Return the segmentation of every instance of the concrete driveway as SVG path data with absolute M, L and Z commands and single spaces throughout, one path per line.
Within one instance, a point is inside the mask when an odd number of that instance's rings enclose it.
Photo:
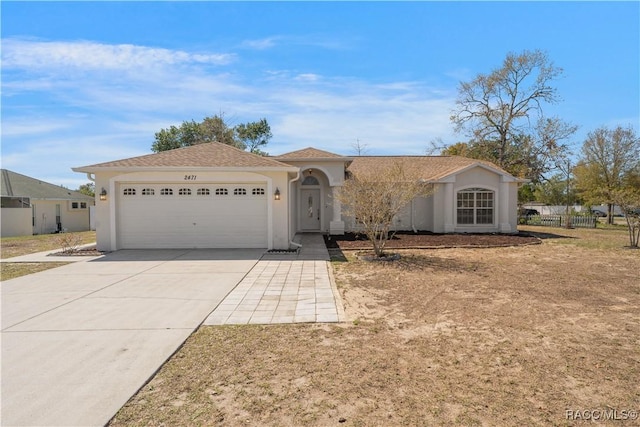
M 2 283 L 2 386 L 1 425 L 6 426 L 81 426 L 104 425 L 117 411 L 175 351 L 249 271 L 263 254 L 263 250 L 122 250 L 95 260 L 80 262 L 7 281 Z

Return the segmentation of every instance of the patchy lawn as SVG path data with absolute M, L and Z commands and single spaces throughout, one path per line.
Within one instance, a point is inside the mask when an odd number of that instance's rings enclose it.
M 10 237 L 5 237 L 0 239 L 0 259 L 5 259 L 13 257 L 62 248 L 60 239 L 66 235 L 71 235 L 78 236 L 80 244 L 84 244 L 91 243 L 96 241 L 96 235 L 95 231 L 80 232 L 59 234 L 47 234 L 30 236 Z
M 76 237 L 79 244 L 85 244 L 95 242 L 96 238 L 95 231 L 58 234 L 50 234 L 30 236 L 10 237 L 1 238 L 0 243 L 0 259 L 4 260 L 13 257 L 57 249 L 62 249 L 61 238 L 72 235 Z M 0 281 L 3 281 L 49 269 L 55 268 L 67 264 L 63 262 L 29 263 L 0 262 Z
M 334 262 L 336 278 L 350 322 L 345 324 L 201 327 L 112 420 L 110 426 L 149 425 L 157 426 L 226 425 L 312 426 L 481 425 L 519 426 L 584 425 L 567 418 L 567 411 L 617 410 L 618 419 L 624 411 L 640 410 L 640 360 L 637 352 L 640 345 L 640 251 L 624 249 L 625 235 L 614 230 L 570 230 L 530 227 L 543 241 L 541 245 L 479 249 L 408 250 L 398 262 L 369 263 L 358 261 L 347 251 L 348 262 Z M 638 420 L 617 420 L 610 425 L 637 425 Z
M 63 262 L 31 263 L 12 263 L 2 262 L 0 265 L 0 281 L 4 281 L 15 278 L 59 267 L 69 263 Z

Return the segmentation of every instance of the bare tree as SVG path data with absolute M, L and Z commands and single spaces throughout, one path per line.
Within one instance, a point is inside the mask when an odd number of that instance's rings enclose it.
M 628 187 L 624 189 L 615 191 L 613 195 L 613 200 L 623 211 L 627 225 L 631 248 L 639 249 L 640 240 L 640 188 L 636 187 Z
M 542 174 L 553 168 L 554 160 L 566 151 L 566 146 L 563 141 L 573 134 L 577 128 L 557 118 L 544 118 L 543 105 L 557 103 L 559 98 L 552 82 L 562 74 L 562 69 L 553 65 L 545 53 L 539 50 L 521 52 L 520 54 L 508 53 L 501 67 L 488 74 L 480 74 L 470 82 L 461 82 L 455 109 L 452 113 L 451 118 L 457 132 L 465 131 L 470 138 L 466 153 L 471 157 L 492 161 L 514 175 L 528 178 L 537 181 Z
M 433 191 L 433 186 L 421 180 L 419 170 L 405 161 L 398 160 L 384 167 L 373 167 L 369 169 L 358 170 L 356 174 L 349 177 L 337 196 L 342 205 L 345 214 L 354 218 L 371 243 L 376 257 L 384 256 L 384 249 L 395 217 L 415 198 L 421 196 L 426 196 Z
M 351 146 L 357 156 L 362 156 L 367 154 L 368 150 L 368 144 L 361 142 L 360 139 L 356 139 L 356 140 Z

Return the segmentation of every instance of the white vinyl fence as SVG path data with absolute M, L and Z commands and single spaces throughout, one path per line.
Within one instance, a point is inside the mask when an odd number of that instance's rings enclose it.
M 575 215 L 533 215 L 529 216 L 519 216 L 519 224 L 524 225 L 532 225 L 554 227 L 567 227 L 567 226 L 575 228 L 596 228 L 597 221 L 597 217 L 593 216 Z

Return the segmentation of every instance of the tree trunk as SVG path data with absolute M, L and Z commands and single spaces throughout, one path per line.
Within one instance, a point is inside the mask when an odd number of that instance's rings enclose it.
M 607 224 L 612 225 L 613 225 L 613 204 L 609 203 L 607 206 Z

